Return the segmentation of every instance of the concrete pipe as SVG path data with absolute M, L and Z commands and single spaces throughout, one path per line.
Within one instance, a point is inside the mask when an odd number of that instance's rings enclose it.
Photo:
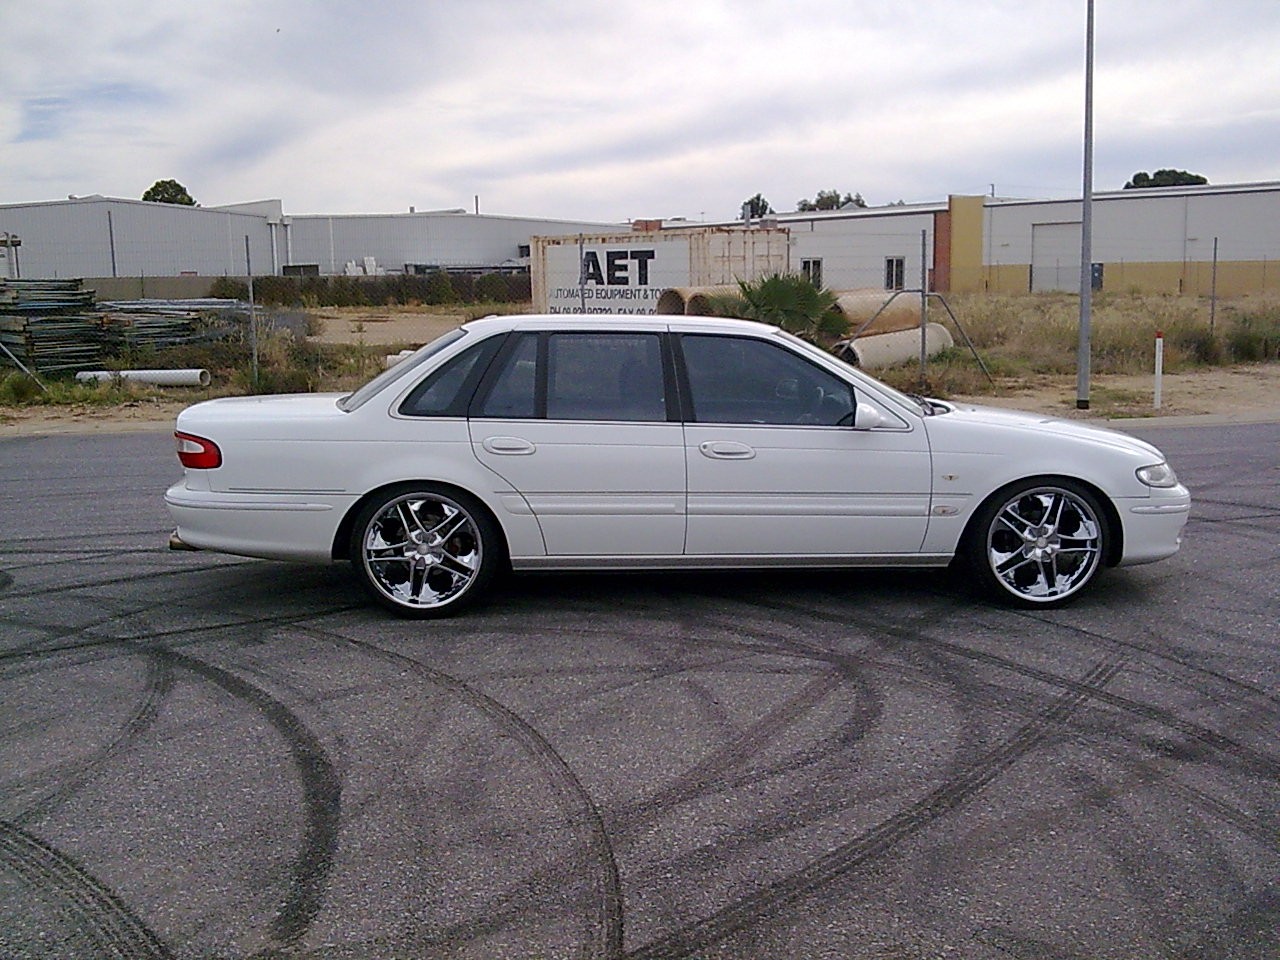
M 655 312 L 664 315 L 684 314 L 702 316 L 710 315 L 710 297 L 736 294 L 739 288 L 734 285 L 716 285 L 710 286 L 666 288 L 660 295 Z
M 838 291 L 835 309 L 849 322 L 849 334 L 855 333 L 860 326 L 881 310 L 893 295 L 893 291 L 875 288 Z M 921 311 L 920 293 L 901 293 L 876 318 L 874 322 L 862 332 L 862 336 L 887 333 L 919 326 Z
M 655 310 L 655 314 L 666 315 L 681 315 L 685 313 L 686 297 L 684 288 L 666 288 L 661 293 Z
M 685 310 L 686 315 L 699 316 L 709 316 L 713 315 L 711 303 L 714 298 L 724 296 L 732 296 L 739 293 L 739 287 L 725 285 L 694 288 L 688 291 Z
M 76 374 L 76 380 L 80 382 L 97 382 L 117 380 L 136 382 L 159 386 L 195 386 L 208 387 L 211 382 L 211 375 L 207 369 L 159 369 L 108 371 L 84 371 Z
M 918 358 L 920 354 L 920 331 L 918 326 L 913 329 L 860 337 L 838 343 L 832 350 L 835 354 L 848 362 L 865 369 L 888 367 L 894 364 Z M 925 328 L 926 356 L 933 356 L 955 345 L 952 336 L 944 326 L 936 323 L 928 323 Z

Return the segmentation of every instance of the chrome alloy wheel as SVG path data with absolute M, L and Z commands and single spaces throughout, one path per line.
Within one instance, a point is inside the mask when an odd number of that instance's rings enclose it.
M 1105 528 L 1095 507 L 1082 495 L 1063 487 L 1047 486 L 1024 490 L 998 508 L 987 528 L 986 560 L 998 584 L 1020 600 L 1037 604 L 1049 604 L 1071 596 L 1087 584 L 1099 567 L 1103 554 Z
M 409 610 L 425 612 L 448 605 L 462 596 L 474 585 L 481 572 L 483 559 L 482 537 L 477 522 L 466 509 L 443 495 L 419 491 L 400 496 L 383 504 L 365 523 L 361 540 L 361 562 L 370 584 L 391 603 Z

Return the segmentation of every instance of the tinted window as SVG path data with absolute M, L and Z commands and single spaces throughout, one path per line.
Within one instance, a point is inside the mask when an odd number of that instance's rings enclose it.
M 491 389 L 479 412 L 479 416 L 502 418 L 533 418 L 538 416 L 537 403 L 537 335 L 525 334 L 520 336 L 514 349 L 507 353 Z
M 503 337 L 492 337 L 470 348 L 446 362 L 422 381 L 401 404 L 399 413 L 410 416 L 464 416 L 468 402 L 478 380 L 502 341 Z
M 547 418 L 552 419 L 589 420 L 666 421 L 666 406 L 660 336 L 654 334 L 566 333 L 550 335 L 548 346 Z
M 757 339 L 706 335 L 687 335 L 680 339 L 691 392 L 694 421 L 703 422 L 748 424 L 817 425 L 849 424 L 852 418 L 853 394 L 850 385 L 782 346 Z
M 392 366 L 354 392 L 338 401 L 341 408 L 348 411 L 354 410 L 395 380 L 408 375 L 428 359 L 465 335 L 465 330 L 457 329 L 448 332 L 422 348 L 412 356 Z

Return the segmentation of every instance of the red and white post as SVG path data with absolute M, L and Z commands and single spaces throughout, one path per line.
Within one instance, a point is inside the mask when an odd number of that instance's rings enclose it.
M 1163 331 L 1157 331 L 1155 345 L 1154 408 L 1158 410 L 1162 404 L 1162 385 L 1164 349 Z

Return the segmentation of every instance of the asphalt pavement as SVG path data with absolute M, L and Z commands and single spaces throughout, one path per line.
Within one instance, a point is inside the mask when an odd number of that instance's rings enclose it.
M 168 433 L 0 438 L 0 957 L 117 958 L 979 958 L 1267 958 L 1280 957 L 1280 423 L 1130 424 L 1164 450 L 1196 498 L 1181 554 L 1157 565 L 1109 571 L 1084 598 L 1061 611 L 1011 611 L 974 598 L 963 583 L 935 571 L 512 577 L 485 606 L 454 620 L 420 623 L 395 620 L 368 603 L 344 567 L 309 567 L 164 549 L 170 525 L 161 494 L 180 473 Z

